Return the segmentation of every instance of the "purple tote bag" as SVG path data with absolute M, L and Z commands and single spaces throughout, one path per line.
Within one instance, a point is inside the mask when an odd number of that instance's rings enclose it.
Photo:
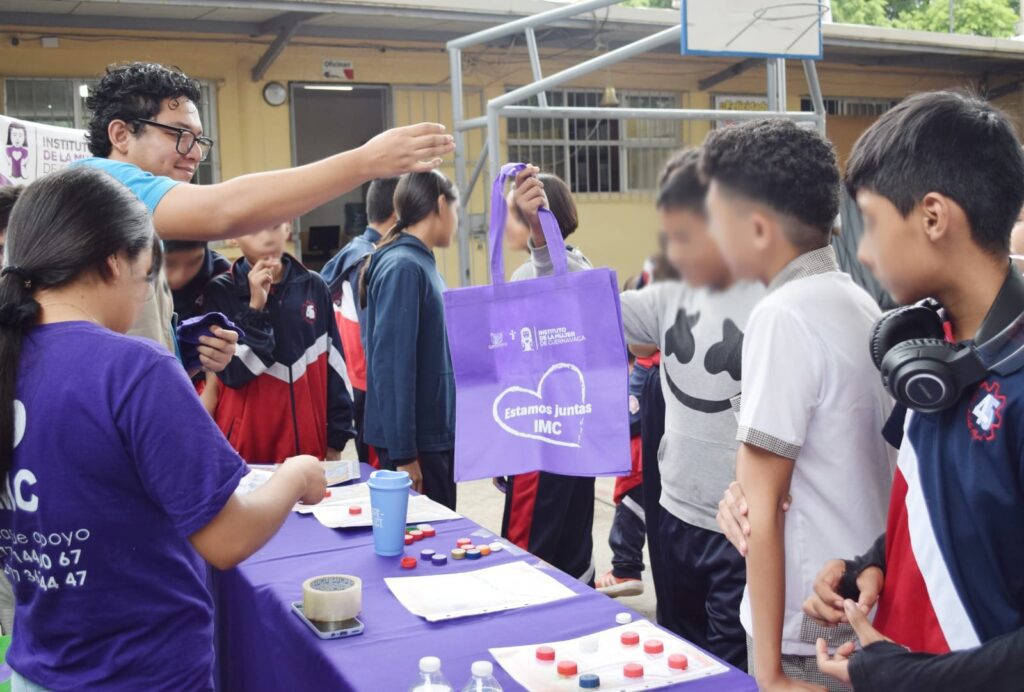
M 455 478 L 462 481 L 540 471 L 577 476 L 627 475 L 630 471 L 628 399 L 628 362 L 615 272 L 606 268 L 567 273 L 564 241 L 552 212 L 542 208 L 540 216 L 554 266 L 554 275 L 507 284 L 504 277 L 503 240 L 507 206 L 503 192 L 505 183 L 523 169 L 523 164 L 506 164 L 492 187 L 490 245 L 492 285 L 454 289 L 444 293 L 448 336 L 457 390 L 456 413 Z

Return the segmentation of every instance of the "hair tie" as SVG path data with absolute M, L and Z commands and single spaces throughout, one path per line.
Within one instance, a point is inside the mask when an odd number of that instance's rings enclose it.
M 0 272 L 0 278 L 6 277 L 9 275 L 14 275 L 22 280 L 26 289 L 31 289 L 33 284 L 34 278 L 30 272 L 20 267 L 13 265 L 2 268 Z
M 39 313 L 40 305 L 35 300 L 29 299 L 21 303 L 8 303 L 0 306 L 0 329 L 22 329 L 35 321 Z

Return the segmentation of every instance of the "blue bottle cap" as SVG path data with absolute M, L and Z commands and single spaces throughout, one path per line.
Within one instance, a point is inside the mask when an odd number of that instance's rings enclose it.
M 435 554 L 431 559 L 433 565 L 438 566 L 444 566 L 447 564 L 448 560 L 447 556 L 442 554 Z
M 590 673 L 591 674 L 584 674 L 579 677 L 579 689 L 596 689 L 600 688 L 600 679 L 598 675 Z
M 421 559 L 425 560 L 429 560 L 435 555 L 435 551 L 431 549 L 423 549 L 421 552 Z
M 466 550 L 466 554 L 465 555 L 466 559 L 473 560 L 480 559 L 481 555 L 480 551 L 475 549 L 470 549 Z
M 408 473 L 403 471 L 377 470 L 370 474 L 367 484 L 372 489 L 390 490 L 391 489 L 405 489 L 411 486 L 411 480 Z

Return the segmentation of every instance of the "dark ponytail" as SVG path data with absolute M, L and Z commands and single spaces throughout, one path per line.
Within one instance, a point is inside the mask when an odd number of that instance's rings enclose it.
M 93 271 L 105 280 L 110 276 L 107 258 L 120 253 L 133 260 L 150 247 L 154 253 L 154 271 L 158 268 L 162 255 L 147 209 L 131 192 L 109 175 L 94 168 L 80 166 L 47 175 L 25 188 L 11 211 L 6 240 L 5 267 L 0 273 L 0 478 L 5 478 L 11 469 L 14 447 L 14 409 L 19 361 L 24 334 L 38 319 L 40 307 L 34 296 L 37 289 L 61 287 Z
M 433 214 L 440 213 L 438 200 L 442 195 L 450 204 L 458 199 L 458 193 L 453 183 L 437 170 L 428 172 L 404 174 L 399 180 L 394 192 L 394 209 L 398 219 L 377 244 L 377 250 L 382 249 L 399 238 L 406 228 L 416 225 Z M 368 299 L 368 270 L 370 259 L 363 263 L 358 282 L 360 305 L 365 309 Z

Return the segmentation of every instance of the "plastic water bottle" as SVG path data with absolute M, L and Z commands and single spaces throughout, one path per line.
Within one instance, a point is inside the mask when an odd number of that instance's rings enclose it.
M 478 661 L 473 663 L 471 669 L 472 677 L 463 688 L 462 692 L 502 692 L 502 688 L 493 675 L 493 664 L 488 661 Z
M 421 658 L 419 662 L 419 679 L 409 688 L 409 692 L 453 692 L 453 688 L 441 672 L 441 660 L 436 657 L 431 656 Z

